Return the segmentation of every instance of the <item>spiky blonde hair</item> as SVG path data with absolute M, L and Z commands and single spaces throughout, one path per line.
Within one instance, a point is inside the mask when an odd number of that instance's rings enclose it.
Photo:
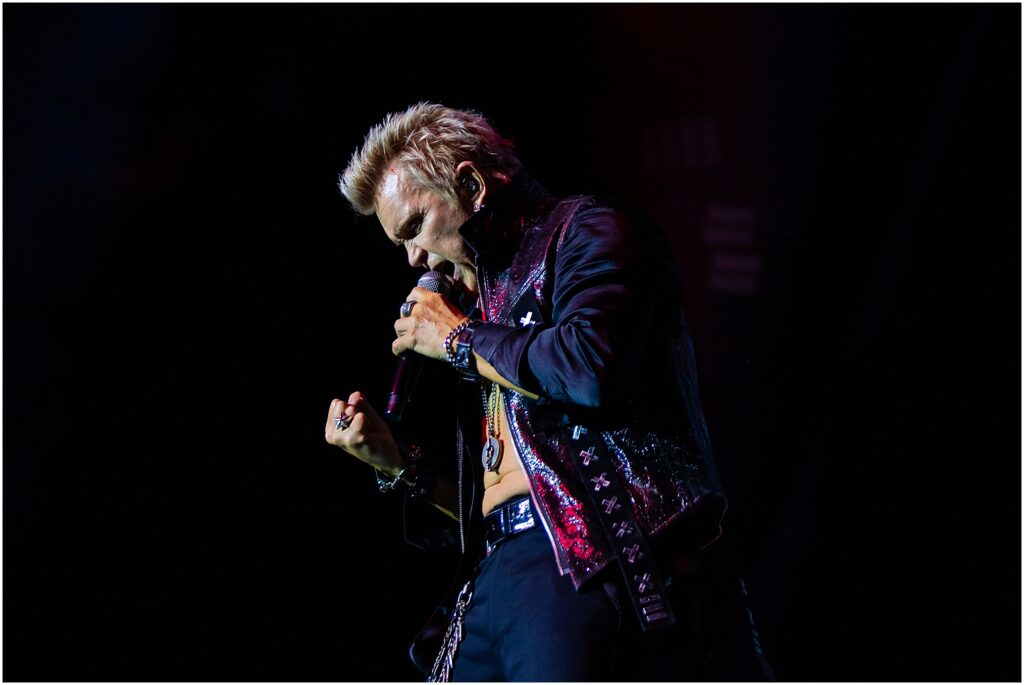
M 353 154 L 347 167 L 339 179 L 339 189 L 359 214 L 368 215 L 375 213 L 375 197 L 385 171 L 394 163 L 404 164 L 414 182 L 428 190 L 434 191 L 453 206 L 459 206 L 456 166 L 463 161 L 472 161 L 485 177 L 499 172 L 510 177 L 523 166 L 513 152 L 511 141 L 502 138 L 486 119 L 475 111 L 450 109 L 439 104 L 421 102 L 402 112 L 390 113 L 367 134 L 361 147 Z

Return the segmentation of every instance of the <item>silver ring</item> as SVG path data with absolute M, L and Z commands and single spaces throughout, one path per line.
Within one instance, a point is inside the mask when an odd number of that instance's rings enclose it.
M 415 301 L 407 301 L 402 304 L 401 309 L 401 318 L 406 318 L 410 316 L 413 308 L 416 303 Z
M 350 419 L 343 415 L 339 415 L 335 417 L 335 425 L 336 429 L 342 428 L 342 430 L 347 429 L 350 425 Z

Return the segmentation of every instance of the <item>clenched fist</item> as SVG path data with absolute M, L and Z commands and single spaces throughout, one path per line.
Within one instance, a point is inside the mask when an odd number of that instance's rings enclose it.
M 356 391 L 350 395 L 348 401 L 334 399 L 331 404 L 325 427 L 325 438 L 328 443 L 341 448 L 365 463 L 376 468 L 390 477 L 395 477 L 403 467 L 403 459 L 388 426 L 360 392 Z M 340 416 L 344 418 L 340 426 L 336 420 Z

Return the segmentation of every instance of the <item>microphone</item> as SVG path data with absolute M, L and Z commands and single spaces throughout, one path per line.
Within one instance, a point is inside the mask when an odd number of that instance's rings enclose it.
M 403 413 L 410 403 L 421 373 L 424 357 L 412 352 L 405 352 L 399 356 L 385 408 L 385 417 L 393 422 L 401 421 Z M 418 279 L 417 286 L 435 293 L 447 296 L 451 289 L 451 281 L 446 275 L 439 271 L 429 271 Z

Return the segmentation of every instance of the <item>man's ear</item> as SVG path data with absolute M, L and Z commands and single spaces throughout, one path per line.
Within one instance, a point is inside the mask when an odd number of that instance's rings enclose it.
M 457 183 L 463 197 L 467 199 L 476 212 L 485 203 L 488 191 L 487 181 L 472 161 L 464 161 L 459 163 L 456 169 Z

